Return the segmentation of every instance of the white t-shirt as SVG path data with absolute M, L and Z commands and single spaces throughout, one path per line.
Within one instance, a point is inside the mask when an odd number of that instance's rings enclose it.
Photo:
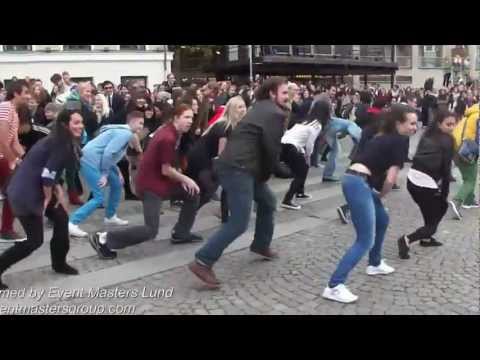
M 281 144 L 289 144 L 293 145 L 297 148 L 299 152 L 306 155 L 306 157 L 310 157 L 310 156 L 313 151 L 315 141 L 320 133 L 322 128 L 321 124 L 317 121 L 313 121 L 312 123 L 308 124 L 295 124 L 291 129 L 287 130 L 281 140 Z

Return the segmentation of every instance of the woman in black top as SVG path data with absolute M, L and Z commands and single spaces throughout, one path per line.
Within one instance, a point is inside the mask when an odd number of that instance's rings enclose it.
M 78 165 L 80 154 L 79 142 L 84 128 L 82 117 L 78 111 L 64 110 L 58 116 L 55 128 L 50 135 L 36 143 L 24 159 L 13 176 L 7 189 L 8 198 L 13 212 L 20 222 L 27 236 L 27 240 L 23 242 L 18 242 L 0 255 L 0 290 L 9 288 L 1 282 L 1 275 L 11 266 L 28 256 L 43 244 L 43 216 L 45 215 L 54 223 L 53 234 L 50 244 L 52 267 L 57 273 L 75 275 L 79 272 L 66 263 L 66 258 L 69 248 L 68 219 L 67 206 L 62 187 L 58 184 L 63 171 L 68 163 L 74 163 Z
M 355 242 L 342 258 L 323 293 L 323 297 L 332 300 L 345 303 L 354 302 L 359 298 L 352 294 L 344 284 L 350 272 L 369 250 L 369 265 L 366 270 L 368 275 L 390 274 L 395 270 L 386 264 L 381 257 L 383 243 L 389 220 L 381 199 L 390 192 L 397 179 L 398 174 L 405 160 L 406 146 L 405 137 L 416 133 L 417 115 L 414 109 L 404 105 L 395 104 L 388 110 L 383 111 L 380 132 L 365 144 L 361 152 L 357 154 L 342 180 L 342 189 L 350 209 L 352 221 L 357 235 Z
M 188 165 L 187 166 L 186 175 L 195 180 L 200 187 L 201 193 L 199 208 L 209 201 L 217 189 L 219 185 L 214 173 L 212 163 L 213 159 L 220 155 L 225 147 L 228 138 L 233 130 L 245 115 L 247 110 L 244 101 L 239 95 L 230 99 L 227 103 L 224 116 L 208 128 L 197 142 L 193 146 L 189 152 L 187 158 Z M 226 196 L 223 192 L 222 197 L 222 221 L 226 221 L 227 213 Z
M 398 239 L 399 255 L 401 259 L 408 259 L 410 245 L 419 240 L 421 246 L 438 246 L 443 245 L 432 237 L 436 232 L 438 225 L 448 209 L 448 199 L 451 168 L 454 152 L 454 142 L 452 133 L 456 123 L 455 114 L 444 110 L 437 113 L 434 121 L 425 132 L 419 143 L 416 154 L 413 160 L 413 164 L 408 174 L 407 187 L 410 194 L 419 207 L 424 220 L 424 226 L 407 236 L 403 236 Z

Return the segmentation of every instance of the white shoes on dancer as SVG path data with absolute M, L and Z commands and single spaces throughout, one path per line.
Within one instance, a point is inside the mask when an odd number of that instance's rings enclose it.
M 343 303 L 352 303 L 358 300 L 358 296 L 354 295 L 344 284 L 340 284 L 335 287 L 331 288 L 327 286 L 324 291 L 322 296 L 327 299 Z M 385 275 L 393 273 L 395 270 L 394 268 L 386 264 L 386 263 L 383 259 L 379 266 L 368 266 L 366 270 L 367 275 L 372 275 L 370 276 L 379 275 Z
M 333 288 L 326 287 L 322 295 L 324 298 L 335 301 L 343 303 L 351 303 L 357 301 L 358 297 L 352 293 L 350 291 L 344 284 L 340 284 Z
M 370 276 L 379 275 L 387 275 L 392 273 L 396 270 L 394 268 L 386 264 L 384 260 L 381 260 L 381 262 L 379 266 L 368 266 L 366 270 L 367 275 L 372 275 Z
M 81 238 L 88 237 L 88 233 L 80 229 L 78 225 L 72 224 L 74 223 L 69 222 L 68 227 L 69 232 L 70 236 L 77 237 Z
M 105 220 L 104 221 L 106 225 L 112 225 L 125 226 L 129 224 L 130 223 L 126 220 L 123 220 L 117 217 L 119 216 L 115 215 L 110 218 L 111 219 L 105 218 Z

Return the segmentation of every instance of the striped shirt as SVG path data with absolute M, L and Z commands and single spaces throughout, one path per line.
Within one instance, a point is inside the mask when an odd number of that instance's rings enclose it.
M 9 129 L 8 132 L 8 146 L 12 146 L 15 138 L 18 137 L 18 133 L 19 123 L 18 114 L 14 105 L 11 101 L 7 101 L 0 103 L 0 121 L 4 121 L 8 122 Z M 0 151 L 0 159 L 4 159 L 4 156 Z

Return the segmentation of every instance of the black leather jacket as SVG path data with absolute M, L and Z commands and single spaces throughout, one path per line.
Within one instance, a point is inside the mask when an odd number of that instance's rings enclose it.
M 284 133 L 288 113 L 273 102 L 269 100 L 263 100 L 255 103 L 242 120 L 233 131 L 228 141 L 225 149 L 217 162 L 219 166 L 226 165 L 245 170 L 254 176 L 258 181 L 263 182 L 268 181 L 279 158 L 281 150 L 281 139 Z

